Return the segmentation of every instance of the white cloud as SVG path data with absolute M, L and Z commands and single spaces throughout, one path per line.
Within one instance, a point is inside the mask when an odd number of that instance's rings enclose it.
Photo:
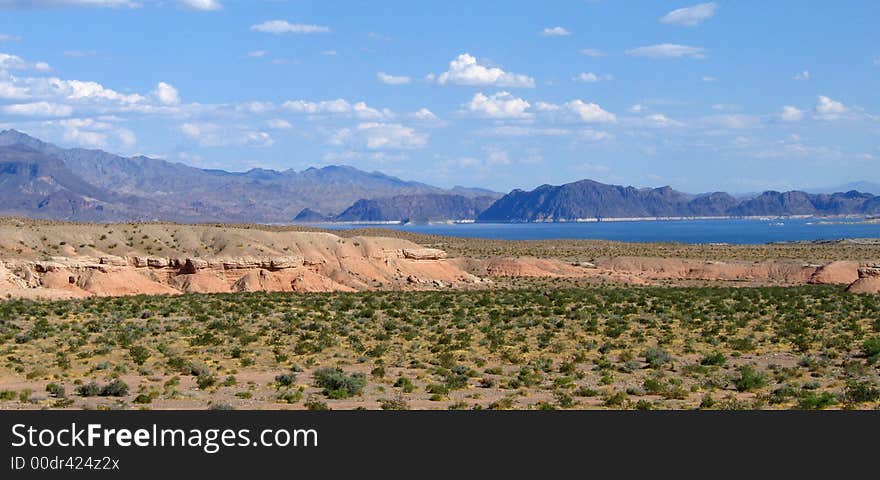
M 703 76 L 701 77 L 702 81 L 709 83 L 715 82 L 718 80 L 717 77 L 709 76 Z
M 469 112 L 480 116 L 499 119 L 527 118 L 532 115 L 526 111 L 530 106 L 529 102 L 520 98 L 515 97 L 508 92 L 503 91 L 487 96 L 482 93 L 475 94 L 471 101 L 465 105 Z
M 628 111 L 632 113 L 639 113 L 645 110 L 644 106 L 640 104 L 635 104 L 630 107 L 629 107 Z
M 13 41 L 20 41 L 21 37 L 16 35 L 4 34 L 0 34 L 0 42 Z
M 275 109 L 275 105 L 271 102 L 250 101 L 252 102 L 244 102 L 236 105 L 234 109 L 238 112 L 242 112 L 254 114 L 259 115 L 264 114 L 271 111 Z
M 570 36 L 571 32 L 564 28 L 560 26 L 555 26 L 557 27 L 552 27 L 544 28 L 541 33 L 542 36 L 552 37 L 557 36 Z
M 180 0 L 181 5 L 185 8 L 192 10 L 203 11 L 217 11 L 222 9 L 223 5 L 219 1 L 215 0 Z
M 251 51 L 247 53 L 247 56 L 253 58 L 260 58 L 265 56 L 268 52 L 264 50 L 254 50 L 256 51 Z
M 427 76 L 428 81 L 434 81 L 441 86 L 449 84 L 471 86 L 517 87 L 532 88 L 536 85 L 534 79 L 525 75 L 506 72 L 500 68 L 481 65 L 476 58 L 467 53 L 463 53 L 451 61 L 449 65 L 449 70 L 438 75 L 431 74 Z
M 411 115 L 415 119 L 424 121 L 429 120 L 437 120 L 438 118 L 433 112 L 428 109 L 423 107 L 418 110 Z
M 427 144 L 428 134 L 418 132 L 414 129 L 397 123 L 387 123 L 369 122 L 359 124 L 354 129 L 346 128 L 337 131 L 330 140 L 333 145 L 349 145 L 370 150 L 398 150 L 422 148 Z
M 283 20 L 272 20 L 258 24 L 252 25 L 251 30 L 265 33 L 278 34 L 284 34 L 288 33 L 303 34 L 328 33 L 331 31 L 329 27 L 317 25 L 293 23 Z
M 627 55 L 640 57 L 657 58 L 689 58 L 702 59 L 706 57 L 704 48 L 675 44 L 665 43 L 660 44 L 635 48 L 626 51 Z
M 114 144 L 122 148 L 130 148 L 135 145 L 137 138 L 132 131 L 105 121 L 100 121 L 90 118 L 62 119 L 56 122 L 47 122 L 49 126 L 56 126 L 60 128 L 62 138 L 67 142 L 90 148 L 96 148 L 107 149 L 113 139 Z
M 71 100 L 97 99 L 114 101 L 126 104 L 132 104 L 144 101 L 144 97 L 138 94 L 123 94 L 114 90 L 107 88 L 100 84 L 92 81 L 64 80 L 56 78 L 52 78 L 47 81 L 49 87 L 53 92 Z
M 580 53 L 585 56 L 597 58 L 598 57 L 602 57 L 606 56 L 606 53 L 600 50 L 592 48 L 586 48 L 580 50 Z
M 616 115 L 603 109 L 597 103 L 587 103 L 579 99 L 577 99 L 566 103 L 562 106 L 577 116 L 581 121 L 589 123 L 616 123 Z
M 805 81 L 810 79 L 810 73 L 808 70 L 804 70 L 804 71 L 796 73 L 793 77 L 793 80 L 800 81 Z
M 337 56 L 338 54 L 339 53 L 335 50 L 325 50 L 321 52 L 322 55 L 327 56 Z
M 600 75 L 590 72 L 583 72 L 574 77 L 573 76 L 573 81 L 585 83 L 594 83 L 602 81 L 608 81 L 613 80 L 613 76 L 609 74 Z
M 660 22 L 668 24 L 683 26 L 696 26 L 709 19 L 714 16 L 719 7 L 715 2 L 708 2 L 695 5 L 690 7 L 675 9 L 660 18 Z
M 277 130 L 285 130 L 293 128 L 293 125 L 289 122 L 283 119 L 271 119 L 266 121 L 266 124 L 269 128 Z
M 230 125 L 221 125 L 213 123 L 204 123 L 192 122 L 181 125 L 180 129 L 184 136 L 204 147 L 224 147 L 237 146 L 260 147 L 268 147 L 274 144 L 274 140 L 268 133 L 245 127 Z
M 636 125 L 644 127 L 656 128 L 679 127 L 684 126 L 684 123 L 670 118 L 663 114 L 656 113 L 652 114 L 646 115 L 632 122 Z
M 51 68 L 47 62 L 41 62 L 29 63 L 17 55 L 9 54 L 0 52 L 0 70 L 34 70 L 42 72 L 47 72 L 51 70 Z
M 842 103 L 834 100 L 826 96 L 819 96 L 818 102 L 815 108 L 818 118 L 826 120 L 833 120 L 838 118 L 848 110 Z
M 179 92 L 171 85 L 164 82 L 160 82 L 154 91 L 154 94 L 162 105 L 171 106 L 180 104 L 180 99 Z
M 314 102 L 302 100 L 292 100 L 286 101 L 283 105 L 284 108 L 294 112 L 312 115 L 337 115 L 350 116 L 361 119 L 382 119 L 394 117 L 394 113 L 387 109 L 380 110 L 370 107 L 365 102 L 357 102 L 353 104 L 343 99 L 337 99 L 333 100 Z
M 791 122 L 795 122 L 801 120 L 804 115 L 804 111 L 793 106 L 787 106 L 783 106 L 782 110 L 779 115 L 783 121 Z
M 411 78 L 408 76 L 396 76 L 388 74 L 384 72 L 377 72 L 377 79 L 382 83 L 388 85 L 405 85 L 411 83 Z
M 70 105 L 56 104 L 43 101 L 39 102 L 7 105 L 2 107 L 2 111 L 7 114 L 12 115 L 35 117 L 65 117 L 69 116 L 73 113 L 73 109 Z

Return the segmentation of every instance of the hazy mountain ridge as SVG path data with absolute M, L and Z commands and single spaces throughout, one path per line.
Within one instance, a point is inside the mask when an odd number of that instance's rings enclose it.
M 377 172 L 368 173 L 349 166 L 331 166 L 307 169 L 301 172 L 255 169 L 245 172 L 229 172 L 221 170 L 208 170 L 146 157 L 122 157 L 99 150 L 77 149 L 63 149 L 14 130 L 0 131 L 0 146 L 21 145 L 45 157 L 61 160 L 65 168 L 65 176 L 73 176 L 103 192 L 116 194 L 99 210 L 95 209 L 86 215 L 82 209 L 45 211 L 7 208 L 3 212 L 75 220 L 125 220 L 158 219 L 182 221 L 219 221 L 281 223 L 290 221 L 304 208 L 331 213 L 341 212 L 359 200 L 406 194 L 445 193 L 443 189 L 417 182 L 407 181 Z M 7 149 L 0 161 L 15 162 L 19 152 Z M 138 211 L 132 211 L 133 205 L 139 205 Z
M 478 222 L 511 222 L 574 221 L 580 219 L 678 217 L 773 216 L 808 215 L 880 214 L 880 197 L 854 191 L 830 194 L 812 194 L 798 191 L 782 192 L 768 191 L 750 199 L 738 199 L 726 193 L 718 192 L 694 196 L 675 191 L 670 187 L 647 189 L 602 184 L 591 180 L 584 180 L 559 186 L 543 185 L 531 191 L 515 190 L 498 200 L 478 217 Z

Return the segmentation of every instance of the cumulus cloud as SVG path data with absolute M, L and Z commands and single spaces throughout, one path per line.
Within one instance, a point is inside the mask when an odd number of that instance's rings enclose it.
M 616 115 L 605 110 L 596 103 L 587 103 L 578 99 L 563 104 L 564 108 L 574 114 L 580 121 L 588 123 L 616 123 Z
M 265 33 L 278 34 L 285 34 L 289 33 L 300 34 L 305 34 L 328 33 L 331 31 L 329 27 L 309 24 L 291 23 L 285 20 L 271 20 L 259 24 L 251 25 L 251 30 Z
M 572 32 L 560 26 L 555 26 L 557 27 L 552 27 L 544 28 L 541 33 L 542 36 L 552 37 L 565 36 L 570 36 Z
M 417 131 L 413 128 L 396 123 L 389 123 L 369 122 L 360 124 L 353 128 L 345 128 L 337 131 L 331 138 L 331 144 L 338 145 L 345 145 L 372 150 L 400 150 L 422 148 L 427 144 L 428 135 Z
M 189 139 L 204 147 L 228 147 L 233 146 L 266 147 L 273 145 L 274 141 L 268 133 L 245 127 L 206 123 L 192 122 L 181 125 L 180 129 L 182 134 Z
M 475 94 L 471 101 L 466 104 L 467 110 L 471 113 L 480 116 L 499 119 L 527 118 L 531 116 L 527 111 L 531 105 L 528 101 L 515 97 L 508 92 L 504 91 L 487 96 L 482 93 Z
M 179 92 L 171 85 L 164 82 L 160 82 L 154 91 L 154 94 L 162 105 L 171 106 L 180 104 L 180 99 Z
M 388 74 L 384 72 L 377 72 L 377 79 L 382 83 L 388 85 L 405 85 L 411 83 L 411 78 L 408 76 L 396 76 Z
M 336 99 L 334 100 L 314 102 L 302 100 L 291 100 L 287 101 L 282 105 L 286 109 L 298 113 L 313 115 L 334 115 L 349 116 L 365 120 L 370 119 L 382 119 L 394 117 L 394 113 L 387 109 L 380 110 L 370 107 L 364 102 L 351 103 L 343 99 Z
M 414 118 L 418 120 L 428 121 L 429 120 L 437 120 L 438 118 L 433 112 L 428 109 L 423 107 L 418 110 L 410 115 Z
M 37 102 L 7 105 L 2 107 L 2 112 L 11 115 L 33 117 L 65 117 L 70 116 L 73 112 L 73 108 L 68 105 L 58 104 L 43 101 Z
M 808 70 L 804 70 L 804 71 L 796 73 L 793 77 L 793 80 L 800 81 L 805 81 L 810 79 L 810 73 Z
M 660 18 L 660 22 L 673 25 L 694 27 L 713 17 L 719 8 L 718 3 L 712 2 L 699 4 L 689 7 L 681 8 L 673 10 Z
M 442 85 L 487 86 L 516 88 L 514 87 L 532 88 L 536 85 L 534 79 L 526 75 L 507 72 L 500 68 L 481 65 L 476 58 L 467 53 L 463 53 L 451 61 L 448 70 L 438 75 L 429 74 L 426 80 Z
M 51 70 L 51 67 L 45 62 L 30 63 L 16 55 L 4 53 L 0 52 L 0 70 L 32 70 L 43 71 L 43 72 Z
M 665 43 L 634 48 L 626 51 L 627 55 L 639 57 L 656 58 L 688 58 L 701 59 L 705 58 L 705 48 L 677 44 Z
M 201 11 L 217 11 L 222 9 L 223 5 L 219 1 L 215 0 L 180 0 L 180 4 L 185 8 L 192 10 Z
M 779 115 L 782 120 L 789 122 L 793 122 L 801 120 L 804 116 L 804 112 L 796 107 L 785 105 L 782 109 Z
M 613 80 L 613 76 L 608 74 L 602 75 L 590 72 L 583 72 L 572 78 L 574 81 L 584 83 L 594 83 L 602 81 L 608 81 Z
M 819 96 L 817 104 L 815 108 L 817 118 L 827 120 L 832 120 L 840 118 L 843 114 L 847 112 L 848 110 L 843 103 L 834 100 L 826 96 Z

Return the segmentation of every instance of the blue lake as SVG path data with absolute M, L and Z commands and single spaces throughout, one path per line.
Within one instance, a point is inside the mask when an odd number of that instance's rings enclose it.
M 851 221 L 833 220 L 842 223 L 822 224 L 816 219 L 755 220 L 730 219 L 723 220 L 641 221 L 582 223 L 483 224 L 378 225 L 331 225 L 321 224 L 325 228 L 341 229 L 348 228 L 379 227 L 420 233 L 461 237 L 519 240 L 554 239 L 599 239 L 636 242 L 728 243 L 735 244 L 759 244 L 771 242 L 849 238 L 880 238 L 880 224 L 868 224 Z

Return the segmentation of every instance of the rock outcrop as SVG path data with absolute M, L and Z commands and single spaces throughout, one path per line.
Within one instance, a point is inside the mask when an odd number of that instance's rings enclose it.
M 880 294 L 880 263 L 872 263 L 858 269 L 858 275 L 859 278 L 848 287 L 847 291 L 851 293 L 865 293 Z

